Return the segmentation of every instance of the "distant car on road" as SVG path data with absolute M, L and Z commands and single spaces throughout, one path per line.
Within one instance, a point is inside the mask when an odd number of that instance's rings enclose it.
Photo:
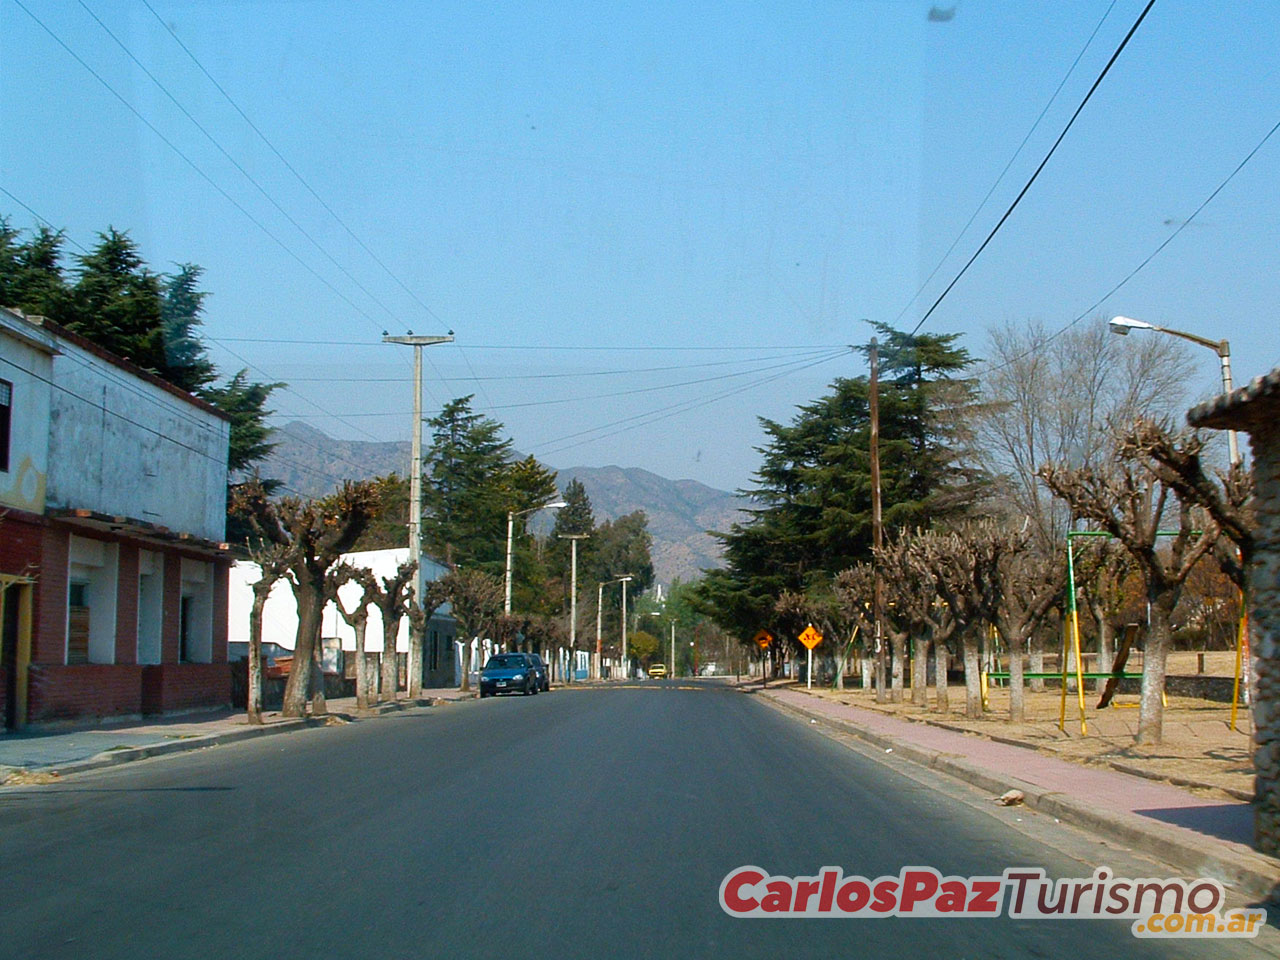
M 649 666 L 648 671 L 648 676 L 652 678 L 663 678 L 667 677 L 668 673 L 666 665 L 661 663 L 654 663 Z
M 538 694 L 540 687 L 536 668 L 529 654 L 520 653 L 495 654 L 486 662 L 480 677 L 480 698 L 505 693 L 519 692 L 523 695 Z
M 544 692 L 549 692 L 549 675 L 545 663 L 537 653 L 527 654 L 533 663 L 537 674 L 539 689 Z

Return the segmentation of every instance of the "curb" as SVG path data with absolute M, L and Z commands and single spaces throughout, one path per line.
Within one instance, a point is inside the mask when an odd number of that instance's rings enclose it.
M 872 731 L 853 723 L 779 700 L 768 691 L 754 691 L 763 694 L 773 707 L 836 727 L 868 743 L 923 766 L 942 772 L 996 796 L 1014 788 L 1024 793 L 1026 806 L 1074 825 L 1087 828 L 1099 836 L 1155 856 L 1169 864 L 1192 875 L 1214 877 L 1248 897 L 1264 902 L 1280 902 L 1280 862 L 1232 841 L 1208 839 L 1201 843 L 1193 842 L 1176 831 L 1131 814 L 1105 812 L 1065 794 L 1046 790 L 1010 776 L 997 774 L 972 764 L 962 755 L 927 749 Z

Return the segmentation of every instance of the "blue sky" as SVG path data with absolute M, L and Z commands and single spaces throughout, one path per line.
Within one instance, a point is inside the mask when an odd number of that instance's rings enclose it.
M 457 344 L 429 349 L 427 411 L 464 392 L 507 425 L 517 447 L 558 466 L 620 464 L 731 488 L 748 484 L 761 436 L 755 417 L 785 418 L 837 376 L 862 373 L 861 358 L 835 352 L 869 336 L 861 317 L 913 326 L 1016 195 L 1144 5 L 1137 2 L 957 2 L 953 20 L 930 22 L 928 2 L 551 4 L 151 2 L 85 1 L 0 0 L 0 186 L 84 245 L 109 224 L 130 231 L 155 267 L 188 260 L 206 267 L 209 333 L 219 366 L 291 383 L 275 406 L 339 437 L 393 439 L 408 435 L 408 351 L 378 344 L 381 331 L 456 332 Z M 927 324 L 935 332 L 959 332 L 979 357 L 988 325 L 1037 319 L 1055 329 L 1077 317 L 1151 253 L 1211 193 L 1280 118 L 1273 67 L 1280 44 L 1280 8 L 1264 3 L 1226 15 L 1218 5 L 1160 0 L 1020 207 Z M 1238 382 L 1280 364 L 1277 196 L 1279 134 L 1161 255 L 1099 309 L 1231 339 Z M 1030 129 L 1096 27 L 1097 34 L 1005 178 L 920 298 L 912 299 Z M 358 243 L 262 142 L 169 33 L 170 28 L 352 232 Z M 211 186 L 23 10 L 23 5 L 244 210 Z M 90 10 L 217 141 L 213 145 L 91 16 Z M 1214 388 L 1216 359 L 1206 350 L 1191 400 Z M 0 207 L 20 227 L 34 219 L 3 194 Z

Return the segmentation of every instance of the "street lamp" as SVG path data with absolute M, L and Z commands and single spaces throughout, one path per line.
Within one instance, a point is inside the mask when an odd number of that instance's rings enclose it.
M 544 509 L 556 509 L 566 507 L 567 503 L 563 501 L 557 501 L 518 511 L 508 511 L 506 549 L 504 614 L 511 615 L 512 587 L 513 531 L 515 518 L 538 512 Z
M 1216 341 L 1194 334 L 1160 326 L 1139 320 L 1122 316 L 1115 316 L 1108 322 L 1112 332 L 1123 336 L 1135 329 L 1156 331 L 1182 338 L 1215 351 L 1220 359 L 1223 393 L 1230 393 L 1233 385 L 1230 364 L 1230 343 L 1225 339 Z M 1228 430 L 1228 437 L 1230 462 L 1233 467 L 1238 467 L 1241 463 L 1237 434 L 1235 430 Z
M 610 580 L 598 583 L 596 650 L 596 661 L 598 675 L 602 665 L 602 603 L 603 587 L 615 583 L 623 583 L 623 604 L 622 608 L 623 614 L 622 632 L 623 640 L 623 650 L 625 655 L 626 609 L 626 584 L 634 578 L 630 575 L 625 575 Z

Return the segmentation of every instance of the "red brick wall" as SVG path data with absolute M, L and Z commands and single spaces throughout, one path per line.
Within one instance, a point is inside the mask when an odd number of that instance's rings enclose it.
M 135 665 L 106 665 L 94 664 L 74 665 L 32 664 L 29 676 L 29 722 L 36 723 L 64 719 L 138 714 L 142 712 L 142 668 Z
M 181 557 L 175 553 L 164 551 L 164 587 L 161 648 L 161 659 L 164 664 L 177 663 L 179 656 L 179 647 L 181 604 Z
M 231 698 L 231 678 L 229 666 L 225 662 L 209 664 L 165 664 L 142 667 L 142 713 L 155 714 L 206 707 L 213 708 L 229 706 Z
M 115 643 L 114 661 L 118 664 L 133 664 L 137 662 L 137 633 L 139 566 L 139 550 L 135 543 L 119 542 L 118 555 Z
M 67 599 L 69 535 L 66 529 L 50 525 L 44 531 L 40 579 L 36 595 L 36 620 L 33 632 L 32 663 L 62 665 L 66 661 Z
M 220 664 L 227 662 L 228 622 L 229 610 L 229 581 L 230 563 L 215 563 L 213 567 L 213 606 L 212 651 L 211 662 Z
M 37 517 L 6 509 L 5 517 L 0 524 L 0 571 L 8 574 L 36 576 L 39 572 L 44 525 Z M 32 521 L 24 519 L 30 516 Z

